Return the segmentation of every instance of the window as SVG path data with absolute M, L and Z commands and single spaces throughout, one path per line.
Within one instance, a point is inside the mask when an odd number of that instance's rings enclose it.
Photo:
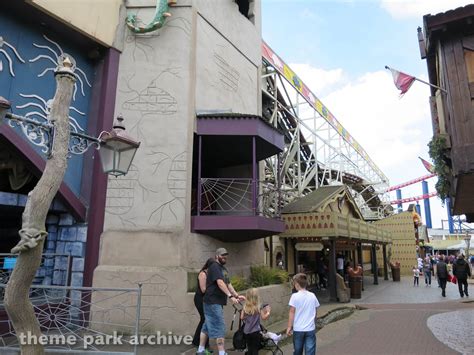
M 253 23 L 254 23 L 254 0 L 235 0 L 238 5 L 239 11 L 239 12 Z

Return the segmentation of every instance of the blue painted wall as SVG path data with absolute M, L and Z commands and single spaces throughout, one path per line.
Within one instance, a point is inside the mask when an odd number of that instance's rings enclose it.
M 79 132 L 86 133 L 88 125 L 89 106 L 95 73 L 95 63 L 87 58 L 86 53 L 82 53 L 65 40 L 58 38 L 52 33 L 43 32 L 43 29 L 20 22 L 16 19 L 0 14 L 0 95 L 11 101 L 14 113 L 45 122 L 45 112 L 48 101 L 54 97 L 56 86 L 53 70 L 56 66 L 57 57 L 63 52 L 69 54 L 75 59 L 78 69 L 76 73 L 79 79 L 76 83 L 75 95 L 71 104 L 70 117 L 71 129 Z M 83 163 L 84 156 L 72 156 L 69 160 L 64 181 L 76 195 L 80 197 Z M 43 156 L 40 148 L 29 143 Z

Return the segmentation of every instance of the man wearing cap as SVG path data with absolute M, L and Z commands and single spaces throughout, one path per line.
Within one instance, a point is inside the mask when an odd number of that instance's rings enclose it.
M 238 294 L 234 289 L 230 283 L 228 272 L 224 265 L 226 264 L 228 253 L 225 248 L 218 248 L 216 251 L 216 262 L 211 265 L 208 270 L 206 285 L 206 289 L 203 301 L 204 308 L 205 322 L 202 328 L 199 347 L 196 354 L 202 355 L 206 354 L 205 345 L 207 338 L 216 339 L 217 347 L 220 355 L 226 355 L 224 344 L 225 330 L 225 324 L 224 319 L 223 306 L 227 304 L 227 299 L 231 300 L 234 305 L 245 299 L 245 297 Z

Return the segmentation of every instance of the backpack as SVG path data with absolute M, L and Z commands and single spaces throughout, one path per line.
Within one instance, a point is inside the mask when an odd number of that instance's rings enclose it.
M 235 350 L 245 350 L 247 346 L 246 338 L 244 332 L 244 322 L 240 319 L 240 315 L 239 317 L 239 325 L 237 330 L 234 334 L 233 337 L 233 346 Z M 238 311 L 237 307 L 234 306 L 235 311 L 234 312 L 233 318 L 230 329 L 232 330 L 236 314 Z
M 239 321 L 239 327 L 233 336 L 233 346 L 235 350 L 245 350 L 247 346 L 245 335 L 243 329 L 243 323 Z

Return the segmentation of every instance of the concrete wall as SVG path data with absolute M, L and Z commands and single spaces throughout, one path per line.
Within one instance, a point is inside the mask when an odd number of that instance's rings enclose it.
M 199 315 L 193 305 L 194 293 L 186 293 L 180 298 L 179 311 L 175 310 L 173 306 L 177 305 L 177 300 L 173 300 L 164 291 L 168 287 L 177 286 L 177 282 L 168 282 L 180 276 L 172 269 L 168 274 L 161 276 L 155 275 L 152 279 L 146 280 L 148 285 L 143 289 L 140 327 L 141 333 L 147 334 L 159 331 L 163 334 L 171 331 L 176 334 L 187 335 L 193 335 L 195 328 L 199 322 Z M 121 328 L 116 324 L 130 324 L 136 315 L 135 311 L 136 297 L 132 296 L 131 307 L 125 312 L 120 311 L 114 312 L 114 305 L 118 302 L 108 294 L 94 293 L 92 304 L 99 304 L 104 311 L 97 310 L 92 316 L 95 323 L 94 329 L 107 333 L 115 331 L 130 332 L 129 326 Z M 262 303 L 270 303 L 272 311 L 271 317 L 263 323 L 264 327 L 268 324 L 288 319 L 288 304 L 291 294 L 290 284 L 264 286 L 258 289 Z M 233 332 L 229 331 L 235 309 L 229 303 L 224 309 L 224 315 L 227 332 L 226 336 L 231 337 L 236 328 L 235 322 Z M 133 270 L 131 269 L 124 270 L 127 274 L 140 278 L 143 273 L 143 268 Z M 120 282 L 113 282 L 115 271 L 110 270 L 110 277 L 111 285 L 124 285 Z M 173 321 L 175 318 L 185 323 L 183 325 Z
M 117 28 L 120 22 L 119 14 L 121 6 L 124 0 L 64 0 L 60 1 L 56 0 L 30 0 L 34 5 L 72 27 L 107 46 L 113 46 Z M 149 0 L 149 2 L 155 2 L 155 0 Z
M 125 177 L 111 178 L 108 185 L 105 224 L 105 230 L 102 234 L 99 265 L 94 271 L 94 287 L 135 287 L 138 282 L 143 283 L 142 331 L 169 330 L 183 334 L 192 334 L 198 318 L 188 316 L 194 312 L 192 297 L 187 291 L 188 273 L 199 269 L 218 247 L 226 247 L 230 254 L 227 267 L 231 273 L 248 273 L 249 266 L 263 263 L 264 249 L 263 240 L 240 243 L 224 243 L 209 237 L 190 232 L 192 159 L 196 112 L 202 110 L 224 110 L 257 115 L 260 111 L 260 70 L 261 60 L 260 37 L 260 1 L 255 1 L 254 8 L 256 25 L 240 14 L 234 0 L 178 0 L 177 6 L 169 10 L 172 14 L 164 27 L 153 33 L 138 36 L 125 29 L 119 72 L 116 107 L 116 114 L 122 114 L 129 134 L 142 141 L 130 173 Z M 129 1 L 126 5 L 145 22 L 153 16 L 154 7 L 135 7 L 144 1 Z

